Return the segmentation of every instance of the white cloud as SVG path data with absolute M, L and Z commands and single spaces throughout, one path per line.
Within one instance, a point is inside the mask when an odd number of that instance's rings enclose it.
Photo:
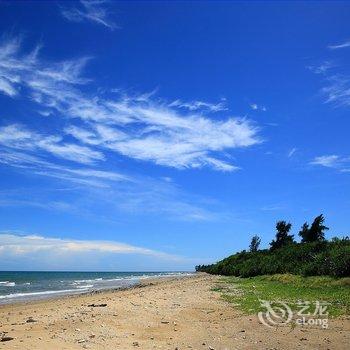
M 214 219 L 221 215 L 208 200 L 185 193 L 173 182 L 110 170 L 115 164 L 113 157 L 121 155 L 137 160 L 179 169 L 207 167 L 218 171 L 234 171 L 240 167 L 232 162 L 233 157 L 229 152 L 239 148 L 247 148 L 259 143 L 258 128 L 253 122 L 244 118 L 232 117 L 226 109 L 223 99 L 217 105 L 200 101 L 193 101 L 181 106 L 155 96 L 155 92 L 140 94 L 127 94 L 121 90 L 110 93 L 97 88 L 94 95 L 85 92 L 95 86 L 93 81 L 81 76 L 88 58 L 49 63 L 39 57 L 39 46 L 28 54 L 23 54 L 20 39 L 9 39 L 0 45 L 0 75 L 11 82 L 11 87 L 16 93 L 12 98 L 28 97 L 31 101 L 30 108 L 37 108 L 38 114 L 51 114 L 50 118 L 39 120 L 45 123 L 34 130 L 20 124 L 12 124 L 0 127 L 0 163 L 19 169 L 23 172 L 56 179 L 56 184 L 77 188 L 76 199 L 70 203 L 72 211 L 74 207 L 92 215 L 96 212 L 96 207 L 101 206 L 104 218 L 115 218 L 117 212 L 162 214 L 171 219 L 205 221 Z M 3 198 L 3 204 L 26 205 L 21 198 Z M 51 120 L 56 120 L 54 134 L 46 131 Z M 46 201 L 39 196 L 30 200 L 35 204 Z M 63 206 L 53 204 L 49 209 Z M 216 113 L 214 118 L 211 113 Z
M 0 233 L 0 256 L 22 256 L 33 255 L 37 257 L 42 253 L 50 253 L 54 257 L 59 255 L 64 256 L 71 256 L 89 253 L 93 253 L 102 254 L 106 253 L 119 254 L 125 254 L 146 255 L 154 258 L 167 260 L 170 261 L 183 261 L 184 258 L 158 251 L 126 244 L 112 241 L 76 240 L 74 239 L 53 238 L 36 235 L 28 235 L 22 236 L 9 233 Z
M 180 100 L 176 100 L 168 104 L 169 107 L 178 107 L 187 109 L 191 111 L 203 110 L 207 110 L 213 112 L 217 112 L 229 109 L 226 106 L 225 99 L 222 99 L 220 102 L 215 104 L 202 101 L 198 101 L 184 102 Z
M 346 42 L 335 44 L 329 45 L 328 48 L 333 50 L 338 49 L 350 47 L 350 41 L 346 41 Z
M 74 198 L 68 205 L 54 203 L 39 193 L 35 197 L 33 193 L 27 195 L 32 199 L 23 201 L 23 190 L 18 194 L 0 194 L 0 206 L 31 206 L 49 210 L 65 210 L 74 215 L 94 216 L 98 206 L 103 207 L 103 216 L 113 220 L 117 212 L 126 212 L 130 214 L 141 213 L 147 213 L 153 215 L 165 214 L 167 218 L 185 221 L 208 221 L 215 220 L 219 215 L 213 210 L 206 210 L 207 202 L 201 198 L 189 195 L 180 190 L 169 178 L 157 180 L 143 176 L 131 176 L 112 171 L 98 170 L 91 168 L 76 168 L 55 164 L 26 153 L 10 151 L 0 151 L 0 163 L 20 169 L 24 172 L 50 178 L 54 178 L 65 184 L 73 186 L 66 189 L 75 194 Z M 57 192 L 56 188 L 52 189 Z
M 297 149 L 298 148 L 293 147 L 295 148 L 290 149 L 287 155 L 288 157 L 289 158 L 290 158 L 296 153 Z
M 52 177 L 71 182 L 89 186 L 105 188 L 109 186 L 109 181 L 132 181 L 130 177 L 116 172 L 99 170 L 91 168 L 73 168 L 52 163 L 36 156 L 21 152 L 10 150 L 0 150 L 0 163 L 19 168 L 28 170 L 32 173 L 43 176 Z
M 319 165 L 324 167 L 333 168 L 337 169 L 342 172 L 346 172 L 349 170 L 350 164 L 350 157 L 342 157 L 338 155 L 322 155 L 324 156 L 319 156 L 314 158 L 311 162 L 311 164 L 315 165 Z
M 278 205 L 270 205 L 264 206 L 260 209 L 263 211 L 280 211 L 284 209 L 285 209 L 285 207 L 281 205 L 277 204 Z
M 104 160 L 104 155 L 100 152 L 91 149 L 85 146 L 69 143 L 65 143 L 60 136 L 45 136 L 29 130 L 21 125 L 15 124 L 5 126 L 0 128 L 0 145 L 8 149 L 13 149 L 29 151 L 43 151 L 51 154 L 57 157 L 85 164 L 92 164 L 97 161 Z
M 0 91 L 1 91 L 7 95 L 11 97 L 14 97 L 17 93 L 12 84 L 12 82 L 3 77 L 0 77 Z
M 252 110 L 258 110 L 265 111 L 267 110 L 265 106 L 259 105 L 255 103 L 251 103 L 250 106 Z
M 337 155 L 324 155 L 326 156 L 321 156 L 315 157 L 311 164 L 324 166 L 325 167 L 336 167 L 339 163 L 340 157 Z
M 323 87 L 321 91 L 327 97 L 326 102 L 330 102 L 335 103 L 336 106 L 350 106 L 350 80 L 347 76 L 341 75 L 334 75 L 327 78 L 327 86 Z
M 331 69 L 336 67 L 335 63 L 334 63 L 330 61 L 325 61 L 318 65 L 307 66 L 308 69 L 313 72 L 317 74 L 325 74 Z
M 319 65 L 311 66 L 306 67 L 316 74 L 321 75 L 324 86 L 320 90 L 321 95 L 325 97 L 325 102 L 334 104 L 336 107 L 345 106 L 350 106 L 350 77 L 348 72 L 344 71 L 344 67 L 338 65 L 331 61 L 325 61 Z
M 205 166 L 222 171 L 232 171 L 240 168 L 223 158 L 226 151 L 238 148 L 245 148 L 262 142 L 257 135 L 258 129 L 252 122 L 244 118 L 222 117 L 210 118 L 210 112 L 224 111 L 223 101 L 216 105 L 200 101 L 185 104 L 179 101 L 170 103 L 154 97 L 154 93 L 138 95 L 127 95 L 122 92 L 113 99 L 100 96 L 92 97 L 82 92 L 78 87 L 82 85 L 90 82 L 80 76 L 88 58 L 49 64 L 38 59 L 38 48 L 28 55 L 20 55 L 20 40 L 6 41 L 0 48 L 4 48 L 3 60 L 0 64 L 3 76 L 10 78 L 17 75 L 18 79 L 11 85 L 18 95 L 20 86 L 26 87 L 32 99 L 40 105 L 40 112 L 44 107 L 47 112 L 57 113 L 71 120 L 65 118 L 68 124 L 65 129 L 66 134 L 73 136 L 80 144 L 67 143 L 62 136 L 35 136 L 35 146 L 60 157 L 84 163 L 91 163 L 105 159 L 103 151 L 111 151 L 135 159 L 175 168 L 201 168 Z M 12 141 L 12 145 L 21 145 L 21 140 Z M 80 119 L 79 126 L 75 123 Z
M 110 14 L 105 6 L 108 5 L 109 1 L 103 0 L 80 0 L 79 4 L 78 6 L 64 7 L 61 8 L 61 13 L 64 18 L 72 22 L 90 22 L 102 25 L 106 27 L 111 30 L 117 29 L 116 23 L 110 18 Z

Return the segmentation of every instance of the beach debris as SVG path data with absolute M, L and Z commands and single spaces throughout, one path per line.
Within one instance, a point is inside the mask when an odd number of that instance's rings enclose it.
M 2 336 L 0 340 L 2 342 L 10 341 L 14 339 L 13 337 L 7 336 Z
M 80 343 L 84 343 L 88 341 L 85 339 L 80 339 L 76 342 Z
M 133 346 L 138 347 L 139 347 L 139 343 L 136 341 L 135 340 L 132 344 Z
M 94 304 L 89 304 L 88 307 L 105 307 L 108 305 L 105 303 L 100 304 L 96 304 L 92 303 Z
M 35 320 L 31 315 L 26 321 L 26 323 L 30 323 L 37 322 L 37 320 Z
M 161 321 L 162 324 L 169 324 L 171 322 L 167 321 Z
M 215 350 L 214 347 L 209 346 L 209 348 L 207 349 L 211 350 Z

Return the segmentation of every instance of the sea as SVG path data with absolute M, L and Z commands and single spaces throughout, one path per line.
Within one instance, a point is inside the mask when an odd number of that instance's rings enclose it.
M 44 299 L 69 295 L 78 294 L 107 289 L 114 289 L 130 287 L 139 283 L 140 281 L 151 278 L 159 278 L 180 276 L 187 276 L 193 274 L 188 272 L 31 272 L 22 272 L 18 271 L 12 272 L 4 272 L 0 271 L 0 304 L 5 304 L 33 300 Z

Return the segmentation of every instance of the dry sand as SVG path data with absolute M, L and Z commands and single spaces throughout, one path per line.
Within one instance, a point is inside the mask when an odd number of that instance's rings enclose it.
M 166 349 L 173 350 L 194 349 L 198 350 L 251 349 L 350 349 L 350 321 L 345 319 L 330 320 L 329 329 L 298 327 L 293 329 L 289 327 L 269 328 L 259 323 L 256 315 L 248 316 L 243 315 L 231 305 L 221 299 L 219 293 L 211 290 L 219 280 L 217 276 L 197 275 L 192 277 L 178 278 L 148 282 L 141 287 L 127 290 L 103 292 L 90 295 L 74 296 L 51 300 L 0 306 L 0 332 L 9 332 L 5 335 L 15 339 L 0 343 L 0 349 L 28 349 L 32 350 L 69 349 L 111 349 L 115 350 L 142 349 Z M 104 307 L 88 307 L 92 304 L 108 304 Z

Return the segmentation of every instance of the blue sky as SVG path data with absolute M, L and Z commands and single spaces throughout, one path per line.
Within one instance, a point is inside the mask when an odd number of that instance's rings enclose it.
M 273 239 L 275 222 L 280 219 L 292 221 L 295 235 L 303 223 L 323 212 L 330 227 L 327 237 L 349 234 L 350 194 L 349 112 L 350 108 L 350 4 L 345 2 L 112 2 L 94 0 L 75 2 L 0 2 L 0 232 L 0 269 L 137 270 L 187 270 L 199 263 L 209 263 L 248 246 L 252 235 L 260 234 L 264 248 Z

